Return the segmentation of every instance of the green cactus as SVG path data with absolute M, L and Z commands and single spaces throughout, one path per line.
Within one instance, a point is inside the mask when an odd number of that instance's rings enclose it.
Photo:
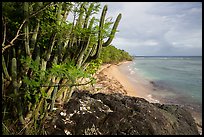
M 77 46 L 80 48 L 76 58 L 76 63 L 78 67 L 82 67 L 84 70 L 88 65 L 88 64 L 91 60 L 96 59 L 100 56 L 100 54 L 102 47 L 105 47 L 109 45 L 112 41 L 114 37 L 118 26 L 122 16 L 121 14 L 118 15 L 115 21 L 108 39 L 106 42 L 103 42 L 103 38 L 104 36 L 103 31 L 105 22 L 105 18 L 108 8 L 106 4 L 103 8 L 102 13 L 100 18 L 98 34 L 97 44 L 93 44 L 95 45 L 91 47 L 88 45 L 92 42 L 90 40 L 91 34 L 87 36 L 85 36 L 81 39 L 78 39 L 78 43 L 81 43 Z M 84 20 L 84 24 L 83 28 L 86 29 L 88 20 L 90 15 L 91 15 L 91 9 L 93 8 L 94 4 L 93 2 L 89 7 Z M 92 30 L 92 26 L 94 22 L 94 16 L 89 23 L 89 28 L 87 28 L 91 31 Z M 79 17 L 77 22 L 77 26 L 79 24 L 82 24 L 78 22 L 81 21 L 82 23 L 81 17 Z M 83 13 L 79 14 L 82 15 L 82 14 Z
M 79 67 L 81 67 L 81 63 L 82 65 L 84 55 L 89 45 L 89 41 L 90 41 L 91 34 L 89 34 L 86 38 L 85 36 L 82 42 L 82 46 L 81 44 L 82 48 L 82 50 L 79 54 L 77 61 L 78 68 Z M 88 30 L 89 29 L 90 31 L 94 22 L 95 18 L 93 17 L 90 22 Z
M 87 13 L 86 11 L 86 15 L 83 28 L 87 28 L 87 26 L 89 19 L 90 16 L 94 6 L 94 3 L 91 3 L 89 7 Z M 90 23 L 91 25 L 91 20 Z
M 24 35 L 25 39 L 25 48 L 27 56 L 31 57 L 31 54 L 29 44 L 29 27 L 28 23 L 29 9 L 29 3 L 28 2 L 24 2 L 24 18 L 27 19 L 27 20 L 24 25 L 24 29 L 25 37 Z
M 15 48 L 11 46 L 9 50 L 5 51 L 2 57 L 3 79 L 5 81 L 11 81 L 11 89 L 13 87 L 16 98 L 14 98 L 17 106 L 15 106 L 19 117 L 18 118 L 23 125 L 23 129 L 28 123 L 30 127 L 35 126 L 33 121 L 37 120 L 41 121 L 47 114 L 49 107 L 53 108 L 56 99 L 60 98 L 63 101 L 67 101 L 71 97 L 73 89 L 70 87 L 59 86 L 58 89 L 53 87 L 55 84 L 70 85 L 70 80 L 63 77 L 52 76 L 46 73 L 51 69 L 53 63 L 58 64 L 68 63 L 69 60 L 73 61 L 75 65 L 83 69 L 87 67 L 92 60 L 99 57 L 102 47 L 107 46 L 112 42 L 122 15 L 119 14 L 113 26 L 110 34 L 108 40 L 104 43 L 104 27 L 106 14 L 108 9 L 106 4 L 103 8 L 98 25 L 95 24 L 97 20 L 92 15 L 98 12 L 100 4 L 94 2 L 92 3 L 85 2 L 79 3 L 72 3 L 67 2 L 59 3 L 55 3 L 45 10 L 29 19 L 29 16 L 36 12 L 41 6 L 37 6 L 42 4 L 42 8 L 45 6 L 45 3 L 38 3 L 24 2 L 21 10 L 25 12 L 22 20 L 26 19 L 25 23 L 20 31 L 20 35 L 24 35 L 23 40 L 17 40 Z M 23 86 L 27 84 L 23 81 L 23 76 L 34 77 L 39 74 L 32 68 L 31 62 L 27 62 L 23 64 L 18 59 L 23 57 L 40 61 L 37 67 L 46 72 L 44 73 L 39 73 L 40 77 L 44 78 L 46 76 L 48 81 L 53 81 L 45 84 L 41 87 L 37 87 L 37 91 L 39 92 L 43 90 L 46 94 L 46 98 L 41 96 L 37 102 L 26 106 L 27 100 L 22 96 L 25 88 Z M 72 23 L 67 22 L 63 23 L 67 18 L 70 11 L 73 11 L 74 18 Z M 48 24 L 48 29 L 53 27 L 53 29 L 48 32 L 45 23 Z M 4 83 L 3 87 L 6 91 L 8 88 L 6 83 Z M 21 49 L 19 43 L 23 45 L 25 50 Z M 80 9 L 73 9 L 73 4 L 77 4 L 75 7 Z M 47 98 L 52 99 L 52 103 L 48 102 Z M 26 109 L 23 109 L 21 105 L 25 105 Z M 15 33 L 15 30 L 10 34 Z M 42 18 L 45 16 L 49 18 Z M 57 25 L 57 29 L 54 29 Z M 12 30 L 10 27 L 8 30 Z M 19 71 L 17 76 L 17 70 Z M 6 93 L 11 94 L 8 92 L 4 92 Z M 16 51 L 16 53 L 11 53 Z M 17 83 L 22 83 L 21 85 Z
M 39 13 L 36 18 L 37 24 L 34 30 L 34 34 L 32 35 L 31 40 L 30 47 L 33 48 L 34 48 L 37 40 L 37 36 L 39 31 L 40 25 L 40 20 L 38 18 L 40 17 Z M 37 2 L 35 8 L 34 6 L 35 11 L 39 10 L 42 6 L 44 4 L 41 2 Z
M 17 97 L 18 92 L 17 94 L 18 87 L 17 78 L 17 63 L 16 58 L 13 58 L 12 61 L 11 73 L 13 74 L 11 74 L 12 80 L 12 84 L 14 88 L 14 92 Z
M 58 90 L 58 86 L 55 86 L 54 89 L 53 93 L 51 106 L 50 111 L 52 111 L 53 110 L 56 97 L 57 92 Z
M 82 64 L 82 68 L 85 69 L 84 66 L 85 62 L 90 62 L 86 60 L 88 59 L 88 58 L 92 56 L 93 56 L 93 54 L 96 49 L 96 44 L 94 44 L 92 48 L 89 48 L 89 50 L 83 60 Z
M 122 14 L 119 14 L 117 17 L 116 21 L 115 22 L 111 31 L 111 33 L 107 41 L 105 43 L 104 42 L 102 46 L 105 47 L 109 45 L 110 45 L 110 44 L 112 41 L 114 37 L 119 23 L 122 17 Z
M 3 71 L 5 75 L 5 78 L 9 80 L 10 81 L 11 81 L 11 77 L 9 75 L 6 65 L 3 54 L 2 57 L 2 65 Z M 3 75 L 2 74 L 2 76 L 3 76 Z
M 95 59 L 99 57 L 98 56 L 100 55 L 100 53 L 102 46 L 102 34 L 103 36 L 102 32 L 104 24 L 105 18 L 107 11 L 107 5 L 105 5 L 102 12 L 100 20 L 99 28 L 98 37 L 98 42 L 97 49 L 96 53 L 93 58 Z
M 17 74 L 17 62 L 16 58 L 12 58 L 12 65 L 11 69 L 12 73 L 11 78 L 12 76 L 12 85 L 14 90 L 15 98 L 15 99 L 19 101 L 20 100 L 21 100 L 19 96 L 18 89 Z M 25 122 L 23 116 L 23 112 L 21 104 L 21 102 L 18 102 L 17 105 L 17 111 L 19 118 L 20 121 L 24 126 Z
M 104 44 L 103 41 L 103 34 L 102 32 L 104 24 L 106 14 L 107 10 L 107 5 L 105 5 L 102 12 L 100 20 L 99 29 L 98 36 L 98 40 L 95 54 L 93 55 L 94 52 L 95 48 L 95 47 L 91 49 L 94 49 L 94 50 L 89 50 L 87 55 L 84 59 L 83 64 L 84 67 L 83 68 L 88 65 L 84 64 L 85 63 L 87 63 L 94 59 L 97 59 L 100 55 L 100 54 L 102 47 L 106 47 L 106 46 L 110 45 L 110 44 L 112 41 L 114 37 L 119 23 L 122 17 L 122 15 L 120 14 L 118 15 L 116 20 L 114 24 L 108 39 Z

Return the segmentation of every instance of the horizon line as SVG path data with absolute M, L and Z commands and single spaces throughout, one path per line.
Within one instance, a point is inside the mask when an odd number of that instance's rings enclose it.
M 138 55 L 140 56 L 136 55 L 132 55 L 132 56 L 139 57 L 202 57 L 202 55 L 174 55 L 176 56 L 172 55 L 173 56 L 169 55 L 166 56 L 162 55 L 155 55 L 157 56 L 153 55 L 154 56 L 150 55 Z

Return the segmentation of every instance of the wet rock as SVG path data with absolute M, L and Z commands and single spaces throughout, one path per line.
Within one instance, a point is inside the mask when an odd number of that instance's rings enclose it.
M 75 91 L 72 96 L 68 103 L 63 108 L 66 112 L 66 116 L 61 116 L 60 113 L 56 115 L 57 119 L 52 125 L 56 125 L 52 130 L 52 134 L 80 135 L 199 135 L 195 122 L 190 113 L 186 110 L 180 106 L 176 105 L 167 105 L 156 103 L 150 103 L 142 98 L 126 96 L 117 93 L 111 94 L 104 94 L 102 93 L 92 94 L 87 91 L 79 92 Z

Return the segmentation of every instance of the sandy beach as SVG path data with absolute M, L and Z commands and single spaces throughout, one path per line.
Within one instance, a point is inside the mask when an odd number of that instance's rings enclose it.
M 94 76 L 96 79 L 96 83 L 91 86 L 86 86 L 79 88 L 84 90 L 88 90 L 94 93 L 104 93 L 106 94 L 119 93 L 130 96 L 138 97 L 143 98 L 152 103 L 155 103 L 166 104 L 166 100 L 165 100 L 154 95 L 153 97 L 152 93 L 155 87 L 154 86 L 150 81 L 146 80 L 140 75 L 135 73 L 131 74 L 131 71 L 127 71 L 127 66 L 128 68 L 129 63 L 133 63 L 130 61 L 126 61 L 118 64 L 106 64 L 101 66 Z M 196 122 L 199 130 L 199 133 L 202 134 L 202 119 L 198 114 L 198 113 L 192 110 L 193 111 L 190 111 Z M 130 78 L 128 73 L 132 75 L 134 75 L 134 79 Z
M 151 91 L 153 90 L 153 86 L 149 83 L 144 84 L 144 83 L 138 74 L 134 74 L 135 76 L 136 81 L 132 82 L 128 77 L 122 70 L 121 72 L 121 67 L 125 65 L 129 65 L 127 64 L 132 62 L 130 61 L 125 61 L 127 62 L 122 62 L 116 65 L 110 64 L 102 65 L 98 72 L 97 72 L 95 76 L 97 80 L 97 82 L 92 90 L 95 90 L 95 92 L 100 92 L 108 94 L 111 93 L 120 93 L 125 95 L 143 98 L 152 103 L 165 103 L 161 100 L 153 98 L 152 99 Z M 196 123 L 200 123 L 200 120 L 194 116 L 196 115 L 194 114 L 193 113 L 194 118 L 196 121 Z M 200 126 L 198 127 L 199 131 L 202 135 L 202 123 L 200 128 Z
M 116 65 L 110 64 L 102 65 L 98 72 L 96 73 L 95 77 L 97 78 L 97 82 L 95 85 L 95 86 L 97 90 L 96 92 L 109 93 L 121 93 L 129 96 L 140 97 L 145 99 L 153 103 L 159 103 L 159 101 L 155 99 L 152 98 L 150 92 L 152 88 L 150 84 L 144 85 L 138 78 L 137 80 L 139 81 L 135 82 L 131 82 L 127 75 L 119 69 L 120 65 L 129 65 L 127 64 L 132 62 L 130 61 L 124 61 L 126 62 L 122 62 Z

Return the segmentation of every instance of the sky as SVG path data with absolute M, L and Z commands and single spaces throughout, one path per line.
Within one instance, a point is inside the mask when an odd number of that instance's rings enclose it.
M 112 40 L 112 45 L 120 49 L 122 49 L 128 52 L 132 55 L 139 56 L 202 56 L 202 3 L 198 2 L 101 2 L 102 6 L 106 4 L 108 5 L 108 9 L 106 17 L 113 17 L 113 20 L 115 20 L 118 14 L 122 12 L 122 18 L 119 24 L 118 28 L 119 32 L 117 32 L 113 41 Z

